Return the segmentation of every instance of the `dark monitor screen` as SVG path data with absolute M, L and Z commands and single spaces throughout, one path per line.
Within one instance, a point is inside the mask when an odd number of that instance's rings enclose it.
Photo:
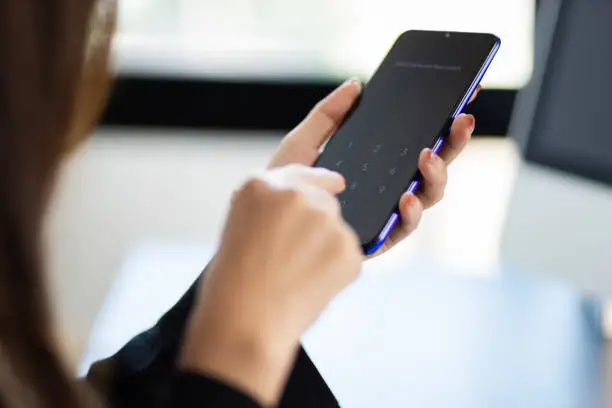
M 534 79 L 517 101 L 512 127 L 518 138 L 524 140 L 525 155 L 528 160 L 560 169 L 603 182 L 612 183 L 612 130 L 609 125 L 612 115 L 612 0 L 563 0 L 557 7 L 539 10 L 549 14 L 540 16 L 542 24 L 538 26 L 538 44 Z

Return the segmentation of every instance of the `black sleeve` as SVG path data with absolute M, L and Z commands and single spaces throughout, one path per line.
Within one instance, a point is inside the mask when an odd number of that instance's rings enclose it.
M 223 383 L 194 373 L 180 373 L 175 376 L 171 388 L 170 407 L 189 408 L 221 407 L 244 408 L 262 408 L 259 404 L 250 397 Z
M 135 337 L 113 356 L 93 364 L 88 373 L 86 379 L 112 407 L 118 408 L 129 407 L 194 407 L 209 408 L 224 407 L 249 408 L 258 406 L 252 399 L 235 389 L 211 378 L 202 375 L 177 372 L 175 363 L 182 339 L 184 328 L 195 300 L 198 281 L 196 281 L 178 303 L 162 317 L 154 327 Z M 305 351 L 301 348 L 284 392 L 280 407 L 318 407 L 325 408 L 338 406 L 334 396 Z

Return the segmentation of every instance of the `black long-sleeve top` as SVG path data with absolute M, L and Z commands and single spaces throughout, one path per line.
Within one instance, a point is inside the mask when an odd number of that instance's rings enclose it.
M 199 373 L 180 372 L 177 368 L 176 361 L 188 316 L 194 303 L 198 283 L 196 282 L 174 307 L 165 314 L 154 327 L 135 337 L 113 356 L 92 365 L 86 379 L 113 408 L 136 407 L 216 408 L 221 407 L 244 408 L 260 408 L 259 404 L 249 396 L 227 384 Z M 281 400 L 279 407 L 304 408 L 315 407 L 319 408 L 338 407 L 337 400 L 302 347 L 300 349 Z

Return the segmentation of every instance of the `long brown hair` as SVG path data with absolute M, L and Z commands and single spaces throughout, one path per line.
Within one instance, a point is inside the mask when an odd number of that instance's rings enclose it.
M 44 212 L 58 166 L 68 149 L 88 133 L 103 104 L 105 96 L 110 36 L 114 21 L 114 1 L 78 0 L 0 0 L 0 407 L 76 407 L 80 404 L 74 384 L 66 373 L 56 348 L 45 284 L 40 238 Z

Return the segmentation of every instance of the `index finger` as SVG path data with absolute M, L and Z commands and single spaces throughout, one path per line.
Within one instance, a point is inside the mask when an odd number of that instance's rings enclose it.
M 315 187 L 321 188 L 333 195 L 342 193 L 346 188 L 346 183 L 344 177 L 339 173 L 322 168 L 305 168 L 298 177 L 299 177 L 299 181 Z
M 267 178 L 272 184 L 282 187 L 290 186 L 296 188 L 300 188 L 305 186 L 318 188 L 323 190 L 332 195 L 338 194 L 344 191 L 346 187 L 346 183 L 344 177 L 339 173 L 320 167 L 310 167 L 299 165 L 288 165 L 288 166 L 277 168 L 271 171 L 267 172 Z
M 341 216 L 341 205 L 337 198 L 324 189 L 311 184 L 307 184 L 300 187 L 300 189 L 303 193 L 305 198 L 311 205 L 324 211 L 330 214 L 333 214 L 337 216 Z

